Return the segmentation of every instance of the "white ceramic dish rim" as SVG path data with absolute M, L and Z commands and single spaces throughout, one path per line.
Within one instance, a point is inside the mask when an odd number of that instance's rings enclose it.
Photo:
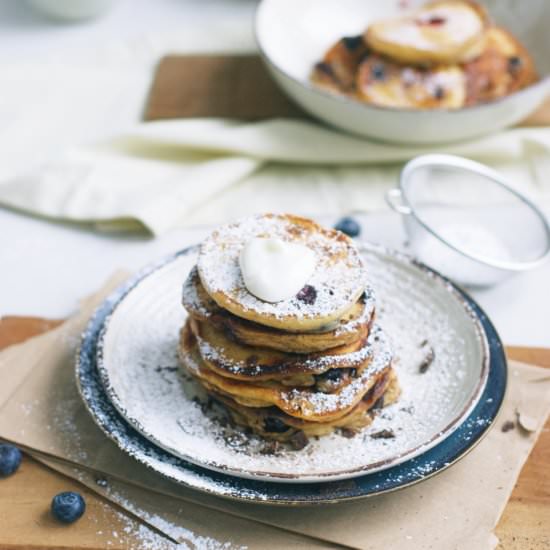
M 130 292 L 138 286 L 146 278 L 175 261 L 184 254 L 194 253 L 198 247 L 192 246 L 167 261 L 163 261 L 151 270 L 147 270 L 146 275 L 138 280 L 135 285 L 128 289 L 114 307 L 112 312 L 106 319 L 97 341 L 96 364 L 106 394 L 122 417 L 143 436 L 154 444 L 171 454 L 198 466 L 220 473 L 253 480 L 282 482 L 287 483 L 310 483 L 345 480 L 391 468 L 416 457 L 432 448 L 452 434 L 468 417 L 477 404 L 484 390 L 489 373 L 490 357 L 489 347 L 484 329 L 476 314 L 456 289 L 448 284 L 445 278 L 410 256 L 379 245 L 364 242 L 360 244 L 360 249 L 390 256 L 396 260 L 406 263 L 422 272 L 422 276 L 432 278 L 459 303 L 472 323 L 480 344 L 482 359 L 479 379 L 464 408 L 447 425 L 428 440 L 389 459 L 385 459 L 369 465 L 342 471 L 316 474 L 312 476 L 304 475 L 277 474 L 263 471 L 247 471 L 231 467 L 212 461 L 200 460 L 176 451 L 163 443 L 145 429 L 138 420 L 128 414 L 121 399 L 111 386 L 109 372 L 104 362 L 103 351 L 110 322 L 118 307 Z
M 396 113 L 434 113 L 453 116 L 466 112 L 485 109 L 489 107 L 507 102 L 512 98 L 525 96 L 531 91 L 538 88 L 543 89 L 550 87 L 550 75 L 546 76 L 524 88 L 508 95 L 488 102 L 462 107 L 458 109 L 441 108 L 439 109 L 422 109 L 389 107 L 365 103 L 346 96 L 328 92 L 308 81 L 300 79 L 292 75 L 271 59 L 266 50 L 262 42 L 259 20 L 262 15 L 262 10 L 266 3 L 274 0 L 261 0 L 256 9 L 254 20 L 254 38 L 262 59 L 275 70 L 296 84 L 301 86 L 311 92 L 320 96 L 331 99 L 338 103 L 348 106 L 364 110 L 372 110 Z M 320 52 L 321 57 L 324 52 Z

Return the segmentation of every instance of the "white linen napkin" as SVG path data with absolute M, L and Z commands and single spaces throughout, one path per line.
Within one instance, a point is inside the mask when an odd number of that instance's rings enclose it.
M 313 215 L 358 210 L 379 209 L 383 204 L 383 191 L 396 184 L 399 170 L 403 162 L 419 154 L 430 152 L 445 152 L 462 155 L 489 163 L 504 173 L 514 186 L 540 201 L 550 200 L 550 183 L 543 175 L 550 166 L 550 128 L 513 129 L 473 141 L 443 146 L 410 147 L 378 143 L 344 134 L 312 122 L 280 119 L 253 123 L 216 119 L 188 119 L 144 123 L 113 138 L 99 141 L 92 145 L 71 150 L 9 174 L 9 163 L 0 173 L 0 205 L 54 219 L 94 224 L 100 230 L 146 230 L 157 236 L 173 228 L 192 224 L 218 222 L 260 210 L 285 211 Z

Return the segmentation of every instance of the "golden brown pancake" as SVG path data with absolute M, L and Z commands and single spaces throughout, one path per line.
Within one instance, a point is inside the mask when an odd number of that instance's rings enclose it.
M 351 311 L 365 289 L 366 276 L 362 259 L 353 241 L 341 232 L 331 229 L 325 229 L 311 220 L 290 215 L 264 214 L 250 217 L 222 227 L 212 233 L 201 245 L 198 262 L 198 269 L 201 282 L 209 296 L 222 308 L 237 316 L 262 325 L 291 332 L 303 332 L 320 330 L 336 322 Z M 240 253 L 247 242 L 256 237 L 277 238 L 309 247 L 316 255 L 316 264 L 313 274 L 300 292 L 296 296 L 274 303 L 262 301 L 250 293 L 244 284 L 239 264 Z
M 351 310 L 334 324 L 314 332 L 294 333 L 268 327 L 240 318 L 219 307 L 215 301 L 208 295 L 200 281 L 197 268 L 193 268 L 183 286 L 182 301 L 184 306 L 190 315 L 200 321 L 204 321 L 227 334 L 232 340 L 248 346 L 262 347 L 292 353 L 300 353 L 305 354 L 318 352 L 350 344 L 367 337 L 369 329 L 374 317 L 374 300 L 372 290 L 367 287 L 366 291 L 354 305 Z
M 463 69 L 457 65 L 441 66 L 429 68 L 419 68 L 402 65 L 376 54 L 371 54 L 359 65 L 357 75 L 357 97 L 366 102 L 384 107 L 426 109 L 444 108 L 449 109 L 458 109 L 464 105 L 466 98 L 466 79 Z
M 311 75 L 311 80 L 318 85 L 330 91 L 337 93 L 353 93 L 355 89 L 355 77 L 358 65 L 368 52 L 367 47 L 363 40 L 363 36 L 358 36 L 344 37 L 331 47 L 324 56 L 323 60 L 315 65 Z
M 196 340 L 188 324 L 183 328 L 180 350 L 180 359 L 184 367 L 206 387 L 230 396 L 237 402 L 245 406 L 258 407 L 275 406 L 291 416 L 314 422 L 324 422 L 342 417 L 353 409 L 377 381 L 382 376 L 390 370 L 392 355 L 387 341 L 379 327 L 374 326 L 367 342 L 371 347 L 366 367 L 346 385 L 331 393 L 326 393 L 306 387 L 288 387 L 275 381 L 267 381 L 259 383 L 252 383 L 221 376 L 213 370 L 202 360 Z
M 182 330 L 180 338 L 180 346 L 185 354 L 187 333 L 191 332 L 194 340 L 191 345 L 195 346 L 200 357 L 200 364 L 221 376 L 232 379 L 272 387 L 308 387 L 326 393 L 331 393 L 348 384 L 368 366 L 366 358 L 370 357 L 370 350 L 365 343 L 362 350 L 341 356 L 331 356 L 333 360 L 325 359 L 325 356 L 284 355 L 280 353 L 272 354 L 261 349 L 236 350 L 236 357 L 234 348 L 230 349 L 223 347 L 213 349 L 211 341 L 205 341 L 201 333 L 196 320 L 190 319 Z M 217 344 L 221 342 L 213 337 Z M 359 355 L 362 360 L 355 360 Z
M 311 422 L 296 418 L 286 414 L 275 407 L 259 408 L 253 408 L 242 406 L 229 396 L 217 393 L 214 391 L 208 392 L 215 400 L 223 404 L 237 425 L 249 428 L 255 433 L 263 437 L 284 442 L 289 440 L 297 431 L 301 431 L 308 437 L 327 435 L 339 428 L 345 428 L 353 433 L 371 424 L 375 412 L 373 408 L 377 410 L 383 406 L 387 406 L 395 402 L 399 395 L 400 391 L 395 372 L 391 369 L 388 374 L 381 377 L 364 398 L 347 414 L 335 420 L 324 422 Z
M 486 47 L 481 55 L 476 59 L 464 65 L 467 85 L 467 92 L 466 105 L 472 105 L 497 99 L 524 88 L 539 79 L 532 58 L 526 49 L 507 31 L 498 27 L 493 27 L 488 30 Z
M 246 346 L 229 339 L 224 332 L 219 330 L 209 323 L 190 318 L 188 324 L 196 340 L 198 349 L 202 359 L 211 369 L 222 376 L 239 380 L 255 382 L 275 380 L 288 385 L 312 385 L 308 381 L 312 375 L 324 373 L 331 369 L 362 369 L 373 351 L 367 337 L 327 351 L 310 354 L 291 354 L 259 347 Z
M 419 9 L 409 14 L 391 19 L 383 20 L 372 23 L 365 34 L 365 41 L 371 49 L 399 63 L 414 65 L 456 64 L 468 61 L 480 55 L 483 50 L 485 41 L 485 32 L 489 24 L 487 14 L 478 3 L 461 0 L 439 0 L 424 5 Z

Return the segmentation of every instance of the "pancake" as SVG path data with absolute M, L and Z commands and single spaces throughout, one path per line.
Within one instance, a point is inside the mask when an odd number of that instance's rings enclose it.
M 298 386 L 303 387 L 314 387 L 315 390 L 330 393 L 349 383 L 353 377 L 361 373 L 367 365 L 371 350 L 366 343 L 357 343 L 357 351 L 333 356 L 308 356 L 302 355 L 294 356 L 278 352 L 272 353 L 263 349 L 243 349 L 225 341 L 229 348 L 222 345 L 223 340 L 208 334 L 209 327 L 191 319 L 182 330 L 180 348 L 186 349 L 187 330 L 191 332 L 202 366 L 223 377 L 266 386 L 274 388 L 274 383 L 288 387 Z M 215 342 L 221 346 L 215 349 L 211 341 Z M 204 340 L 205 335 L 208 340 Z
M 366 366 L 350 382 L 333 393 L 326 393 L 306 387 L 288 387 L 276 382 L 251 383 L 222 376 L 215 372 L 203 361 L 199 352 L 197 343 L 188 323 L 183 327 L 180 350 L 180 359 L 183 366 L 206 387 L 213 389 L 219 393 L 231 396 L 236 402 L 249 407 L 259 407 L 274 406 L 291 416 L 312 422 L 324 422 L 340 418 L 351 411 L 380 378 L 391 369 L 392 354 L 387 340 L 379 327 L 374 326 L 368 339 L 370 350 L 369 357 L 365 360 Z
M 538 80 L 538 76 L 532 58 L 526 49 L 507 31 L 498 27 L 493 27 L 488 30 L 486 47 L 481 55 L 476 59 L 464 65 L 467 84 L 467 93 L 466 104 L 471 105 L 494 100 L 519 90 Z
M 369 48 L 400 63 L 414 65 L 453 64 L 466 62 L 480 55 L 485 45 L 485 32 L 489 25 L 489 19 L 484 9 L 475 2 L 459 0 L 439 0 L 425 5 L 413 12 L 404 16 L 375 22 L 370 25 L 365 34 L 365 41 Z
M 368 50 L 362 35 L 342 38 L 327 51 L 322 61 L 316 64 L 313 69 L 311 76 L 311 80 L 319 86 L 336 93 L 352 93 L 355 88 L 355 78 L 357 67 L 364 57 L 368 54 Z
M 432 109 L 436 108 L 455 109 L 461 108 L 465 104 L 466 96 L 466 77 L 463 69 L 457 65 L 440 66 L 431 68 L 417 68 L 399 64 L 385 57 L 375 54 L 371 54 L 358 66 L 356 91 L 358 99 L 372 104 L 387 107 L 399 108 Z
M 289 332 L 304 332 L 323 329 L 349 313 L 365 290 L 366 274 L 360 254 L 352 240 L 339 231 L 323 228 L 313 221 L 289 215 L 265 214 L 251 217 L 222 227 L 214 232 L 201 245 L 198 262 L 198 269 L 201 282 L 209 296 L 222 308 L 241 318 L 263 325 Z M 265 302 L 252 295 L 245 286 L 239 265 L 239 256 L 245 244 L 255 237 L 268 237 L 305 245 L 316 254 L 316 266 L 314 272 L 302 290 L 294 297 L 274 303 Z
M 382 377 L 350 412 L 338 419 L 322 423 L 306 421 L 287 415 L 275 407 L 259 408 L 244 407 L 228 396 L 213 391 L 208 394 L 223 406 L 237 425 L 252 429 L 254 433 L 263 437 L 283 442 L 289 441 L 300 430 L 308 437 L 328 435 L 338 428 L 345 428 L 349 431 L 356 432 L 372 423 L 375 411 L 384 406 L 388 406 L 397 400 L 400 390 L 395 373 L 392 368 L 388 374 Z
M 334 326 L 323 327 L 319 331 L 302 333 L 291 333 L 278 329 L 268 327 L 237 317 L 222 309 L 217 304 L 206 292 L 200 281 L 196 266 L 191 272 L 183 286 L 182 303 L 191 316 L 201 321 L 207 322 L 217 329 L 226 333 L 232 340 L 248 346 L 262 347 L 292 353 L 308 354 L 322 351 L 350 344 L 367 337 L 369 328 L 374 318 L 374 298 L 372 290 L 367 286 L 365 292 L 344 317 L 335 322 Z
M 307 445 L 308 437 L 325 435 L 340 429 L 344 435 L 350 436 L 371 423 L 377 409 L 396 400 L 400 391 L 392 365 L 392 351 L 384 332 L 375 323 L 375 297 L 368 284 L 362 259 L 352 240 L 339 231 L 324 229 L 312 221 L 289 215 L 264 214 L 221 227 L 202 243 L 197 266 L 189 274 L 183 286 L 182 302 L 189 314 L 180 334 L 178 354 L 182 368 L 195 379 L 212 401 L 217 402 L 236 424 L 266 439 L 289 443 L 296 451 Z M 293 297 L 275 303 L 261 300 L 250 293 L 244 283 L 240 262 L 241 253 L 250 240 L 269 238 L 281 249 L 296 252 L 273 259 L 262 255 L 262 249 L 247 248 L 245 274 L 257 272 L 277 291 L 277 280 L 295 267 L 307 250 L 297 247 L 282 247 L 277 240 L 299 244 L 313 252 L 308 270 L 311 274 L 301 289 L 304 280 L 299 277 L 291 291 L 298 293 Z M 266 297 L 277 298 L 276 291 Z M 260 287 L 259 295 L 267 296 Z
M 239 380 L 257 382 L 269 380 L 276 380 L 288 385 L 311 385 L 307 380 L 311 375 L 324 373 L 330 369 L 341 369 L 350 368 L 361 369 L 371 356 L 372 348 L 367 338 L 323 352 L 311 354 L 291 354 L 259 347 L 245 346 L 232 340 L 223 332 L 206 322 L 190 319 L 188 325 L 195 338 L 197 347 L 203 361 L 213 370 L 222 376 Z

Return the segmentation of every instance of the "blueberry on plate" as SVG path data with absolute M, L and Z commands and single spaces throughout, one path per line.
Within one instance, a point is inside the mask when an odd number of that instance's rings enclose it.
M 350 237 L 357 237 L 361 232 L 361 227 L 359 223 L 354 219 L 350 217 L 342 217 L 333 228 L 342 232 Z
M 282 433 L 287 431 L 290 428 L 282 421 L 276 417 L 271 417 L 267 416 L 264 421 L 264 428 L 266 432 Z
M 0 444 L 0 477 L 6 477 L 12 475 L 20 466 L 22 456 L 20 450 L 15 446 L 8 444 Z
M 82 496 L 75 492 L 63 492 L 56 495 L 52 500 L 51 507 L 51 511 L 54 517 L 61 522 L 69 524 L 74 522 L 80 518 L 84 514 L 86 506 L 85 502 Z

